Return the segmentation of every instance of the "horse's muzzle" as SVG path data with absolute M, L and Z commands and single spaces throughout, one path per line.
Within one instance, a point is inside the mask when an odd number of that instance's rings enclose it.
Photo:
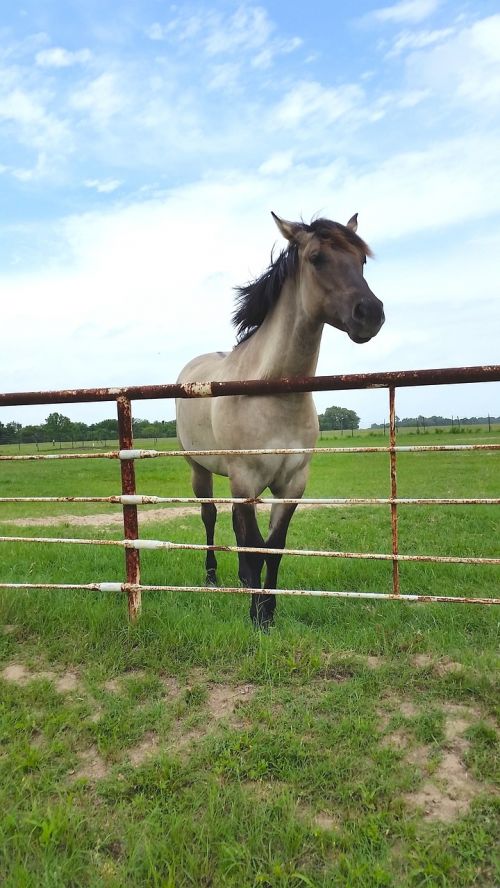
M 373 294 L 368 298 L 364 298 L 354 305 L 352 312 L 352 320 L 347 332 L 352 341 L 359 344 L 367 342 L 374 337 L 378 333 L 385 321 L 385 316 L 383 308 L 383 303 L 375 296 Z

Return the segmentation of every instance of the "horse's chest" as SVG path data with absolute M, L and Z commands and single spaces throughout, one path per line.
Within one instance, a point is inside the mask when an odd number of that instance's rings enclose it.
M 213 430 L 217 440 L 232 448 L 259 449 L 284 449 L 302 448 L 314 446 L 318 431 L 317 415 L 312 400 L 306 397 L 299 399 L 286 396 L 280 397 L 253 397 L 220 399 L 213 407 Z

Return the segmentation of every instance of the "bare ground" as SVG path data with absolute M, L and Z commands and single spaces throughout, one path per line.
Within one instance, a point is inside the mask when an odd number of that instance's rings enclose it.
M 431 759 L 432 747 L 412 742 L 411 731 L 401 727 L 382 738 L 382 745 L 403 752 L 405 761 L 417 769 L 422 779 L 420 786 L 413 791 L 405 794 L 404 799 L 409 807 L 421 809 L 425 820 L 450 822 L 465 813 L 473 799 L 482 792 L 491 791 L 491 788 L 477 781 L 468 770 L 466 764 L 466 755 L 470 745 L 464 734 L 473 723 L 481 719 L 481 712 L 476 707 L 447 703 L 441 705 L 445 715 L 444 729 L 445 746 L 437 766 L 433 766 Z M 418 708 L 413 702 L 404 700 L 399 703 L 399 712 L 406 718 L 412 718 L 419 714 Z M 381 715 L 382 728 L 386 728 L 390 720 L 390 715 L 384 711 Z
M 106 512 L 85 515 L 69 514 L 62 514 L 55 516 L 48 516 L 13 518 L 4 519 L 3 523 L 18 527 L 41 526 L 54 526 L 64 524 L 75 526 L 87 526 L 104 527 L 122 525 L 123 521 L 122 509 L 118 511 Z M 140 523 L 150 523 L 172 521 L 200 514 L 200 507 L 196 505 L 178 505 L 152 509 L 148 507 L 140 510 Z M 217 504 L 217 512 L 230 512 L 232 506 L 228 504 Z M 322 506 L 311 503 L 301 503 L 300 509 L 309 509 L 322 508 Z M 264 504 L 258 504 L 258 510 L 270 511 L 271 506 Z
M 129 748 L 124 752 L 121 763 L 137 767 L 161 751 L 166 750 L 183 755 L 196 743 L 213 733 L 221 722 L 227 723 L 234 729 L 243 730 L 247 724 L 245 717 L 245 707 L 252 699 L 257 690 L 256 686 L 249 684 L 232 685 L 218 682 L 206 682 L 205 674 L 198 670 L 192 670 L 184 689 L 174 676 L 159 676 L 165 690 L 165 700 L 178 698 L 183 690 L 187 690 L 202 683 L 206 685 L 205 717 L 201 725 L 189 726 L 182 717 L 177 720 L 167 738 L 161 738 L 153 731 L 146 732 L 137 745 Z M 56 672 L 52 670 L 34 670 L 21 663 L 15 662 L 5 666 L 0 675 L 5 681 L 22 686 L 36 680 L 44 679 L 52 682 L 56 690 L 61 693 L 70 693 L 77 690 L 81 693 L 85 693 L 81 680 L 75 671 Z M 96 746 L 92 745 L 78 754 L 79 766 L 71 772 L 72 779 L 87 779 L 91 781 L 102 779 L 108 774 L 109 766 L 100 754 Z M 133 678 L 140 679 L 146 675 L 142 670 L 132 670 L 108 680 L 102 686 L 109 694 L 119 694 L 122 690 L 124 682 Z M 98 721 L 102 714 L 102 708 L 92 700 L 95 707 L 89 721 Z
M 422 809 L 424 819 L 449 822 L 465 813 L 473 799 L 482 792 L 492 792 L 491 787 L 475 779 L 467 769 L 466 760 L 470 743 L 465 735 L 470 726 L 483 718 L 478 707 L 449 703 L 441 704 L 444 716 L 444 747 L 436 765 L 436 750 L 430 745 L 415 743 L 410 723 L 388 733 L 391 718 L 398 713 L 408 720 L 420 715 L 420 708 L 411 700 L 388 695 L 379 714 L 383 746 L 400 751 L 404 760 L 419 772 L 421 783 L 415 790 L 405 794 L 404 799 L 409 808 Z M 124 751 L 120 764 L 137 767 L 163 750 L 186 756 L 195 745 L 216 731 L 219 724 L 224 723 L 237 730 L 244 730 L 248 723 L 244 711 L 258 689 L 251 684 L 235 684 L 208 681 L 204 671 L 193 669 L 184 687 L 172 676 L 159 676 L 165 688 L 165 701 L 180 698 L 182 692 L 201 685 L 205 690 L 204 717 L 201 722 L 189 725 L 185 717 L 179 717 L 166 737 L 161 737 L 154 731 L 147 731 L 136 745 Z M 10 662 L 0 673 L 5 681 L 23 686 L 34 680 L 49 680 L 60 694 L 85 692 L 81 678 L 75 670 L 57 671 L 46 669 L 34 670 L 19 662 Z M 106 777 L 110 766 L 100 754 L 96 746 L 92 745 L 78 754 L 78 766 L 71 773 L 72 779 L 84 778 L 92 782 Z M 119 694 L 127 680 L 144 678 L 143 670 L 127 672 L 106 681 L 102 686 L 108 693 Z M 323 811 L 310 814 L 312 822 L 321 829 L 334 829 L 336 824 L 334 813 Z M 97 705 L 90 721 L 96 721 L 101 714 Z M 44 738 L 35 737 L 33 743 L 40 744 Z M 378 658 L 370 667 L 379 668 Z

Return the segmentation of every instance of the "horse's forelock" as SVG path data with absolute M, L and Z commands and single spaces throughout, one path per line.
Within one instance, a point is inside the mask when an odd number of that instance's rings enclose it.
M 329 242 L 337 249 L 342 249 L 351 252 L 361 253 L 367 256 L 372 256 L 372 252 L 369 246 L 352 229 L 348 227 L 324 218 L 319 218 L 312 221 L 307 230 L 314 234 L 322 240 Z

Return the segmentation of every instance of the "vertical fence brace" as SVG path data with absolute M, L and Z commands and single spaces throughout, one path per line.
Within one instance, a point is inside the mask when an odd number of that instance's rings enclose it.
M 390 440 L 390 471 L 391 493 L 391 517 L 393 565 L 393 595 L 400 596 L 400 590 L 398 550 L 398 521 L 397 502 L 395 502 L 397 495 L 397 454 L 395 448 L 396 444 L 395 397 L 395 388 L 392 384 L 389 388 Z
M 135 622 L 139 615 L 141 607 L 140 574 L 140 554 L 138 550 L 126 548 L 125 553 L 125 558 L 127 582 L 130 585 L 127 592 L 129 621 Z M 120 395 L 117 399 L 117 405 L 119 440 L 121 449 L 129 450 L 133 448 L 133 435 L 131 402 L 128 397 Z M 138 517 L 137 505 L 123 505 L 124 534 L 126 539 L 134 540 L 139 538 Z M 122 494 L 129 495 L 136 495 L 135 472 L 134 460 L 124 459 L 120 461 L 121 472 Z

